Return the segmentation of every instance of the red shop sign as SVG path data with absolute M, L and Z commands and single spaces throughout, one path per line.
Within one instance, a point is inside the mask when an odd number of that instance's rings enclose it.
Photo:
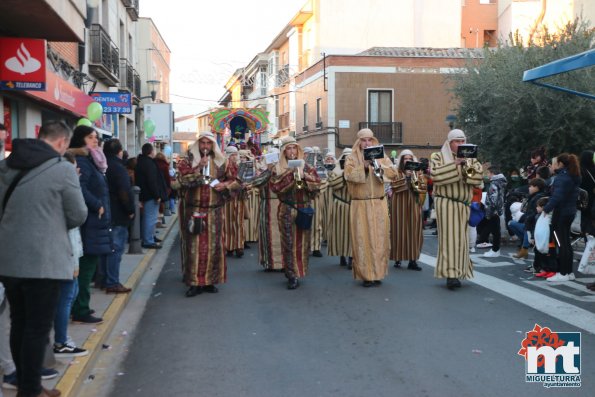
M 4 37 L 0 39 L 0 88 L 10 90 L 40 90 L 42 91 L 46 89 L 46 40 L 40 39 L 10 38 Z
M 47 91 L 33 91 L 27 92 L 27 94 L 69 111 L 81 117 L 87 117 L 87 107 L 94 99 L 75 86 L 47 69 Z

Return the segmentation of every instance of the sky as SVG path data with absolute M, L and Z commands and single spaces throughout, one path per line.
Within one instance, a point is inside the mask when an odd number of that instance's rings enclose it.
M 224 85 L 236 69 L 247 65 L 257 53 L 263 52 L 284 27 L 306 2 L 306 0 L 217 0 L 213 1 L 199 0 L 140 0 L 140 16 L 152 18 L 171 51 L 170 100 L 174 105 L 175 117 L 196 114 L 216 105 L 218 100 L 225 92 Z

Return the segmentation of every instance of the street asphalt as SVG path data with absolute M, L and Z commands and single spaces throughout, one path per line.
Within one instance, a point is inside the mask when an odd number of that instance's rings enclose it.
M 179 240 L 173 233 L 166 243 L 172 249 L 157 256 L 151 270 L 156 281 L 144 281 L 111 338 L 113 344 L 90 372 L 80 395 L 85 397 L 174 396 L 256 396 L 261 397 L 346 396 L 592 396 L 595 392 L 595 318 L 593 307 L 595 296 L 584 288 L 585 279 L 576 279 L 574 287 L 542 285 L 523 270 L 529 262 L 511 260 L 515 245 L 504 246 L 502 258 L 478 259 L 477 282 L 464 281 L 461 290 L 446 290 L 444 280 L 435 279 L 430 265 L 437 249 L 436 237 L 426 230 L 423 270 L 419 272 L 391 267 L 381 287 L 363 288 L 339 262 L 337 257 L 310 258 L 309 273 L 297 290 L 287 290 L 283 273 L 265 273 L 259 265 L 256 243 L 241 259 L 228 257 L 228 283 L 219 286 L 219 293 L 185 298 L 180 269 Z M 582 387 L 573 389 L 545 388 L 539 383 L 525 383 L 525 359 L 517 353 L 526 334 L 536 324 L 558 331 L 582 332 L 581 353 Z

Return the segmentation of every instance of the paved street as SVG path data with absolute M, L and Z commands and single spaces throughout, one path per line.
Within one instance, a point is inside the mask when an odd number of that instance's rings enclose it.
M 242 259 L 232 258 L 228 260 L 229 278 L 218 294 L 204 294 L 185 299 L 179 264 L 179 242 L 173 233 L 166 243 L 172 245 L 170 253 L 163 252 L 154 259 L 164 264 L 154 287 L 148 280 L 140 287 L 112 336 L 112 348 L 104 352 L 81 390 L 81 396 L 299 396 L 494 396 L 592 395 L 595 384 L 595 317 L 592 310 L 595 296 L 584 288 L 585 279 L 579 279 L 570 287 L 544 287 L 546 281 L 530 281 L 521 260 L 516 266 L 509 256 L 479 261 L 474 282 L 464 282 L 463 288 L 455 292 L 445 289 L 443 281 L 434 279 L 431 265 L 436 249 L 436 237 L 426 236 L 422 273 L 391 268 L 382 287 L 366 289 L 352 280 L 351 273 L 338 265 L 338 258 L 311 258 L 309 274 L 297 291 L 287 291 L 283 274 L 263 272 L 257 264 L 256 244 Z M 524 333 L 532 329 L 536 322 L 555 331 L 582 331 L 582 388 L 572 390 L 546 389 L 539 383 L 525 383 L 524 359 L 517 355 Z M 131 318 L 142 314 L 144 300 L 149 300 L 137 326 Z M 152 267 L 156 277 L 161 264 L 155 262 Z M 514 246 L 507 246 L 502 251 L 513 252 Z

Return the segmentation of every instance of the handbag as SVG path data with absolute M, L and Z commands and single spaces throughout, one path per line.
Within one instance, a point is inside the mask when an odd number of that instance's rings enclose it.
M 299 229 L 306 230 L 310 230 L 312 226 L 313 219 L 315 212 L 314 208 L 308 207 L 298 208 L 294 207 L 297 211 L 297 215 L 295 221 L 296 225 Z
M 190 218 L 187 225 L 187 229 L 190 234 L 194 235 L 198 235 L 203 234 L 206 230 L 206 218 L 207 214 L 205 213 L 194 212 Z
M 595 274 L 595 236 L 588 236 L 588 241 L 587 243 L 579 264 L 578 271 L 583 274 Z
M 470 205 L 470 209 L 469 226 L 474 227 L 475 227 L 483 220 L 485 216 L 485 212 L 484 211 L 481 207 L 481 203 L 477 202 L 472 202 Z

